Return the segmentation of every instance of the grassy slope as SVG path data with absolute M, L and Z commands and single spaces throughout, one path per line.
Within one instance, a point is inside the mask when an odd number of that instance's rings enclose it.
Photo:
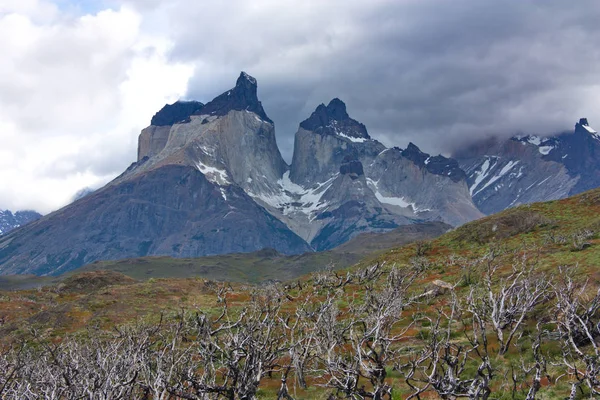
M 23 329 L 22 321 L 35 322 L 37 313 L 58 313 L 68 316 L 55 326 L 59 332 L 76 330 L 95 320 L 106 326 L 163 309 L 176 309 L 181 306 L 194 306 L 206 304 L 202 289 L 205 279 L 212 279 L 211 265 L 221 264 L 220 268 L 233 268 L 240 280 L 246 277 L 251 282 L 281 276 L 298 262 L 305 271 L 319 270 L 332 261 L 352 262 L 362 258 L 352 269 L 378 262 L 406 264 L 417 254 L 415 244 L 386 250 L 378 250 L 366 256 L 361 249 L 386 247 L 389 243 L 378 243 L 382 236 L 372 235 L 358 237 L 364 247 L 356 246 L 351 243 L 329 252 L 290 257 L 266 256 L 256 252 L 252 256 L 237 254 L 193 260 L 177 260 L 166 258 L 147 258 L 95 264 L 84 268 L 90 279 L 102 274 L 101 267 L 138 279 L 125 285 L 113 285 L 94 290 L 65 290 L 74 275 L 65 276 L 65 280 L 48 287 L 17 291 L 0 291 L 0 317 L 4 316 L 7 323 L 0 327 L 0 336 L 8 330 Z M 432 266 L 423 285 L 435 279 L 456 283 L 462 279 L 464 272 L 456 265 L 451 265 L 444 261 L 449 255 L 457 255 L 469 259 L 483 254 L 493 242 L 512 250 L 527 249 L 538 257 L 543 268 L 550 270 L 561 265 L 579 265 L 594 282 L 600 282 L 600 246 L 597 236 L 591 240 L 591 246 L 581 251 L 574 251 L 569 235 L 583 229 L 593 229 L 600 234 L 600 190 L 595 190 L 572 198 L 518 207 L 465 225 L 429 242 L 431 247 L 425 255 Z M 549 235 L 563 235 L 570 240 L 563 244 L 547 243 Z M 243 293 L 247 285 L 232 279 L 232 284 Z M 254 276 L 251 272 L 257 265 L 260 269 Z M 305 275 L 302 280 L 310 281 L 310 275 Z M 171 277 L 161 278 L 167 274 L 167 267 Z M 526 224 L 527 219 L 532 219 L 534 223 Z M 187 278 L 198 274 L 202 277 Z
M 524 252 L 539 259 L 540 269 L 551 271 L 561 265 L 579 265 L 581 271 L 596 287 L 600 281 L 600 242 L 597 237 L 600 232 L 600 190 L 595 190 L 568 199 L 519 207 L 467 224 L 432 241 L 425 255 L 431 266 L 427 275 L 418 285 L 416 291 L 425 290 L 433 279 L 439 279 L 458 284 L 466 275 L 459 265 L 447 262 L 449 255 L 472 259 L 486 252 L 491 245 L 506 248 L 508 253 L 520 254 Z M 57 287 L 15 292 L 0 292 L 0 314 L 7 321 L 0 329 L 0 337 L 15 337 L 25 332 L 29 326 L 43 327 L 50 335 L 60 339 L 64 334 L 92 326 L 106 328 L 142 317 L 155 316 L 161 311 L 190 307 L 213 308 L 215 299 L 208 289 L 205 280 L 199 278 L 177 279 L 151 279 L 144 282 L 136 282 L 119 275 L 112 276 L 121 283 L 113 284 L 103 276 L 109 272 L 92 271 L 78 277 L 70 278 Z M 384 262 L 389 265 L 409 263 L 416 254 L 417 246 L 410 245 L 372 254 L 351 269 L 377 262 Z M 578 251 L 573 244 L 572 235 L 583 230 L 598 232 L 589 240 L 590 246 Z M 231 304 L 242 304 L 248 297 L 248 285 L 233 284 L 234 291 L 231 296 Z M 458 286 L 459 293 L 464 293 L 468 289 Z M 306 276 L 301 279 L 308 282 L 312 277 Z M 565 237 L 564 242 L 552 238 Z M 507 257 L 505 268 L 509 267 L 510 261 Z M 93 283 L 82 284 L 88 280 Z

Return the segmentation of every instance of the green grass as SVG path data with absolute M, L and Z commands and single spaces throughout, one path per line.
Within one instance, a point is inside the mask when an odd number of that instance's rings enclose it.
M 0 327 L 0 336 L 6 340 L 24 335 L 30 327 L 45 329 L 51 337 L 58 338 L 70 333 L 80 332 L 92 324 L 108 330 L 115 325 L 146 318 L 157 318 L 161 313 L 174 313 L 181 309 L 199 308 L 209 313 L 218 313 L 209 279 L 226 279 L 234 283 L 228 301 L 234 307 L 243 305 L 249 298 L 252 287 L 238 282 L 255 283 L 270 279 L 284 281 L 297 278 L 298 274 L 319 270 L 333 262 L 346 269 L 355 270 L 377 262 L 386 264 L 386 268 L 420 262 L 426 269 L 425 275 L 414 287 L 415 292 L 425 292 L 438 279 L 458 285 L 456 291 L 462 296 L 482 277 L 477 267 L 469 271 L 460 267 L 495 247 L 505 249 L 506 255 L 500 258 L 503 268 L 508 269 L 515 258 L 527 254 L 541 272 L 551 273 L 563 265 L 578 266 L 580 277 L 589 279 L 593 288 L 600 284 L 600 189 L 567 199 L 519 207 L 464 225 L 430 241 L 422 258 L 416 258 L 419 246 L 412 244 L 384 249 L 403 238 L 389 236 L 364 235 L 345 245 L 328 252 L 288 257 L 269 252 L 208 257 L 197 259 L 176 259 L 157 257 L 96 263 L 73 274 L 69 274 L 61 284 L 37 290 L 26 290 L 15 292 L 0 292 L 0 315 L 6 315 L 7 324 Z M 549 241 L 548 237 L 561 235 L 567 238 L 582 230 L 598 232 L 589 238 L 590 246 L 574 252 L 571 242 Z M 355 299 L 357 305 L 362 295 L 359 285 L 350 285 L 346 292 L 348 297 L 338 301 L 341 309 Z M 560 382 L 545 389 L 538 398 L 551 399 L 564 394 L 565 386 Z M 417 312 L 431 315 L 447 296 L 442 295 L 423 304 Z M 298 278 L 305 286 L 290 294 L 301 299 L 310 291 L 311 275 Z M 312 387 L 299 398 L 313 399 L 326 398 L 327 391 Z M 413 339 L 427 338 L 429 323 L 416 326 Z M 269 383 L 261 392 L 259 398 L 271 398 L 277 385 Z M 519 352 L 514 351 L 505 355 L 506 364 L 518 361 Z M 404 398 L 407 393 L 402 386 L 394 390 L 394 398 Z M 463 332 L 457 331 L 454 340 L 464 340 Z M 393 371 L 389 371 L 391 380 L 402 381 Z M 556 353 L 559 349 L 547 348 L 548 355 Z M 118 274 L 109 275 L 98 270 L 108 270 Z M 469 364 L 467 368 L 476 369 L 476 365 Z

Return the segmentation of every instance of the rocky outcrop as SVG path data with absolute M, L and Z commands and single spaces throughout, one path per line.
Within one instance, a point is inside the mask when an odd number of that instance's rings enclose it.
M 151 126 L 171 126 L 175 124 L 189 121 L 190 116 L 200 111 L 204 107 L 203 103 L 195 101 L 178 101 L 170 105 L 166 105 L 154 115 L 151 121 Z

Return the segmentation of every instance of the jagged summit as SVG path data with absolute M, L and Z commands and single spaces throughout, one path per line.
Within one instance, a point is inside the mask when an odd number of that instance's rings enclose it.
M 309 118 L 300 123 L 300 127 L 306 130 L 314 132 L 323 135 L 336 135 L 346 137 L 351 140 L 357 140 L 362 141 L 371 139 L 365 126 L 361 123 L 349 117 L 347 112 L 345 103 L 338 98 L 334 98 L 327 106 L 320 104 Z
M 247 72 L 242 71 L 240 74 L 236 83 L 236 86 L 244 84 L 248 84 L 256 87 L 257 86 L 257 82 L 255 78 L 246 73 Z
M 4 210 L 0 209 L 0 235 L 6 234 L 11 231 L 30 222 L 34 221 L 42 217 L 41 214 L 31 210 L 26 210 L 18 211 L 13 214 L 10 210 Z
M 204 105 L 203 103 L 196 101 L 182 101 L 180 100 L 172 104 L 167 104 L 159 111 L 154 115 L 151 121 L 151 125 L 156 126 L 169 126 L 181 122 L 187 121 L 191 115 L 200 111 Z
M 467 178 L 466 176 L 456 160 L 452 158 L 448 158 L 441 155 L 433 156 L 423 152 L 417 146 L 410 142 L 406 149 L 401 152 L 402 156 L 410 160 L 419 166 L 425 168 L 429 172 L 433 174 L 447 176 L 455 182 L 458 182 Z
M 411 142 L 407 145 L 407 148 L 402 151 L 402 156 L 412 161 L 418 165 L 425 165 L 425 161 L 428 159 L 429 155 L 421 151 L 420 148 Z
M 597 132 L 589 126 L 589 124 L 587 118 L 580 118 L 579 122 L 575 125 L 575 132 L 588 133 L 592 134 L 596 134 Z
M 257 95 L 257 82 L 255 78 L 242 71 L 236 82 L 236 86 L 220 95 L 207 104 L 196 114 L 220 116 L 226 115 L 229 111 L 236 110 L 238 111 L 247 110 L 256 114 L 265 121 L 272 123 L 273 121 L 267 116 Z

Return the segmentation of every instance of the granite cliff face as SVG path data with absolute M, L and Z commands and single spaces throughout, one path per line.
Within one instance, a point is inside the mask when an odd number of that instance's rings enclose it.
M 430 157 L 411 144 L 406 149 L 388 148 L 369 136 L 366 127 L 348 115 L 345 104 L 339 99 L 320 105 L 299 127 L 291 167 L 284 161 L 277 146 L 274 125 L 258 100 L 256 79 L 242 72 L 235 86 L 206 104 L 198 102 L 178 102 L 164 107 L 152 119 L 151 125 L 140 133 L 137 161 L 110 183 L 67 206 L 11 234 L 0 237 L 0 273 L 58 274 L 97 260 L 153 255 L 189 257 L 237 252 L 250 252 L 269 247 L 285 255 L 333 248 L 364 232 L 384 232 L 406 224 L 435 220 L 457 225 L 482 216 L 471 200 L 465 174 L 454 160 L 440 156 Z
M 234 88 L 204 106 L 199 103 L 179 103 L 163 108 L 153 119 L 153 125 L 143 131 L 140 137 L 138 160 L 121 175 L 104 187 L 10 235 L 2 236 L 0 240 L 0 274 L 21 273 L 58 274 L 100 259 L 115 259 L 145 255 L 169 255 L 177 257 L 188 257 L 235 252 L 248 252 L 270 247 L 284 254 L 294 254 L 313 250 L 306 242 L 254 201 L 245 191 L 260 190 L 265 193 L 288 170 L 276 145 L 273 124 L 266 116 L 256 96 L 256 80 L 243 73 Z
M 467 179 L 474 202 L 482 212 L 489 214 L 522 204 L 564 198 L 600 186 L 600 137 L 596 131 L 589 126 L 587 119 L 583 118 L 575 125 L 575 131 L 547 137 L 531 136 L 520 136 L 505 140 L 490 139 L 484 142 L 478 143 L 453 154 L 467 175 Z
M 482 216 L 471 201 L 464 172 L 459 168 L 456 161 L 439 156 L 432 158 L 411 144 L 405 151 L 397 148 L 388 149 L 382 144 L 370 137 L 364 125 L 349 117 L 344 102 L 334 98 L 328 105 L 320 104 L 309 118 L 302 122 L 296 134 L 293 158 L 289 173 L 285 174 L 279 182 L 280 195 L 250 193 L 278 219 L 283 221 L 317 250 L 332 248 L 365 231 L 381 232 L 402 225 L 428 220 L 438 220 L 457 225 Z

